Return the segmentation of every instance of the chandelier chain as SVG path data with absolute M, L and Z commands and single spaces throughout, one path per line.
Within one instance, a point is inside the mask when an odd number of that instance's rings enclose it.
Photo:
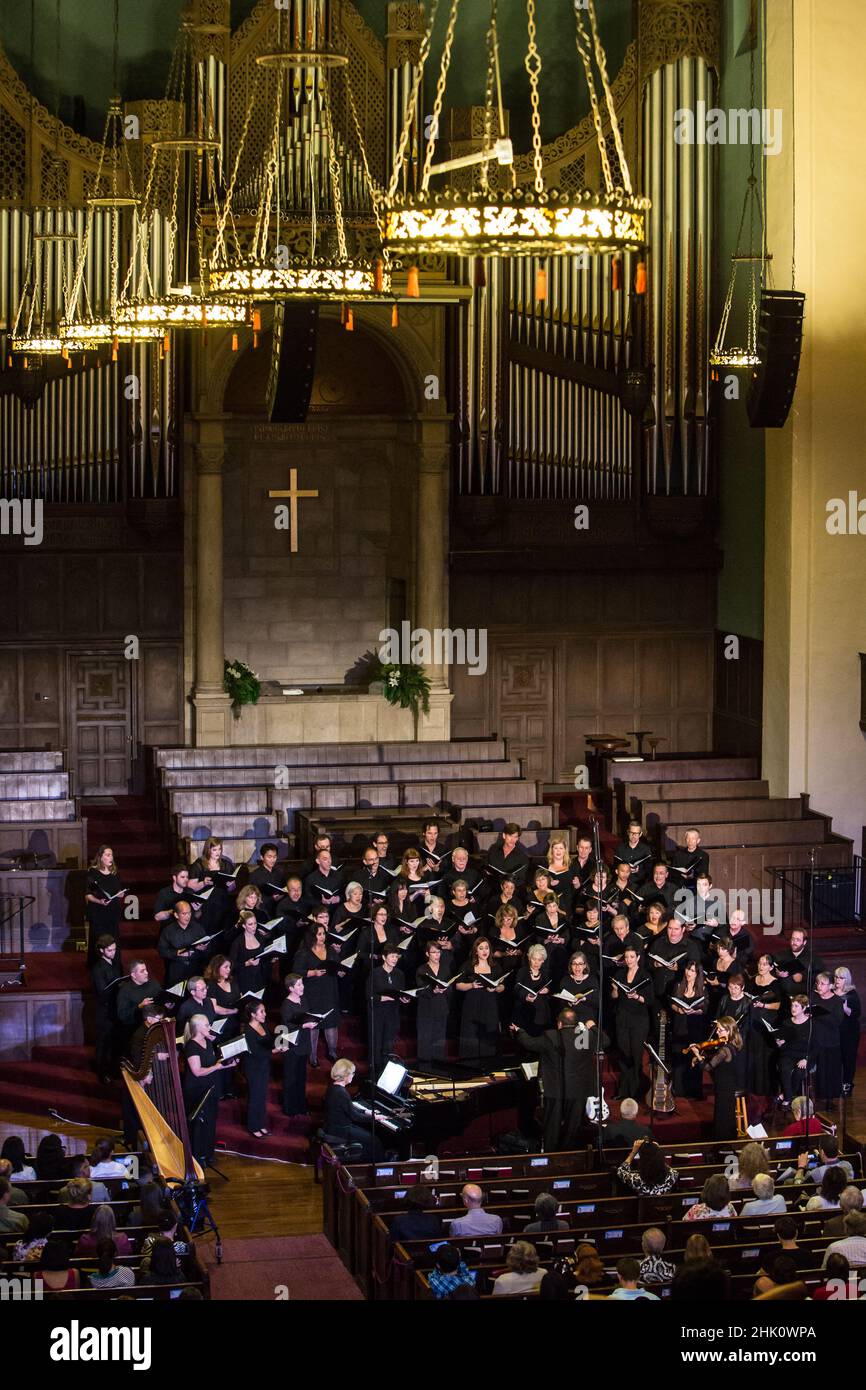
M 584 67 L 597 141 L 607 195 L 611 195 L 614 190 L 614 185 L 606 143 L 604 138 L 602 121 L 592 64 L 592 53 L 589 36 L 579 6 L 575 3 L 576 33 L 576 45 Z
M 233 197 L 239 171 L 240 163 L 245 147 L 257 95 L 260 78 L 263 69 L 257 67 L 251 89 L 227 190 L 218 214 L 216 226 L 214 257 L 225 256 L 225 247 L 224 243 L 226 223 L 233 205 Z
M 380 238 L 385 234 L 382 216 L 382 191 L 375 183 L 370 169 L 366 145 L 353 92 L 350 69 L 347 65 L 345 72 L 347 93 L 350 112 L 360 152 L 365 179 Z M 387 264 L 388 258 L 387 253 L 385 259 Z
M 342 199 L 340 172 L 336 151 L 330 99 L 330 86 L 327 73 L 322 72 L 322 108 L 328 145 L 328 164 L 336 223 L 338 243 L 338 253 L 341 261 L 347 261 L 348 255 Z
M 596 60 L 604 92 L 606 105 L 613 135 L 622 178 L 622 185 L 626 193 L 632 194 L 632 184 L 614 99 L 608 75 L 605 51 L 600 36 L 595 9 L 594 0 L 588 0 L 588 7 Z
M 537 45 L 536 9 L 535 0 L 527 0 L 528 49 L 524 62 L 530 83 L 533 155 L 535 175 L 535 189 L 537 193 L 542 194 L 545 188 L 543 166 L 539 87 L 539 80 L 541 69 L 541 60 Z
M 436 89 L 431 121 L 430 137 L 427 141 L 421 179 L 421 190 L 427 192 L 431 171 L 434 151 L 438 141 L 439 123 L 441 116 L 447 79 L 450 66 L 457 15 L 460 0 L 452 0 L 439 74 Z
M 437 15 L 439 0 L 432 0 L 429 25 L 422 39 L 419 50 L 419 55 L 412 86 L 406 105 L 404 121 L 389 182 L 387 196 L 392 199 L 397 191 L 413 122 L 416 118 L 419 92 L 431 44 L 434 27 Z
M 498 0 L 491 0 L 490 9 L 490 19 L 486 38 L 488 53 L 488 63 L 486 77 L 484 117 L 483 156 L 480 174 L 480 184 L 484 192 L 489 191 L 489 166 L 492 141 L 493 113 L 493 96 L 496 73 L 497 31 L 497 16 Z

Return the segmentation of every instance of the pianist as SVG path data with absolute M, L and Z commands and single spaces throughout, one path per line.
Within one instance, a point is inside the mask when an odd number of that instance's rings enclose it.
M 376 1162 L 384 1156 L 383 1146 L 376 1135 L 372 1134 L 369 1126 L 365 1127 L 358 1123 L 361 1117 L 347 1089 L 355 1076 L 355 1065 L 349 1059 L 338 1059 L 331 1068 L 331 1085 L 326 1093 L 323 1131 L 327 1139 L 332 1139 L 342 1144 L 356 1144 L 361 1147 L 363 1161 Z

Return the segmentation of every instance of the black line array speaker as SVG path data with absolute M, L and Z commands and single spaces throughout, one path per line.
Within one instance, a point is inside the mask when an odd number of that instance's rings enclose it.
M 314 301 L 290 301 L 275 307 L 273 335 L 273 354 L 267 392 L 267 399 L 270 421 L 274 423 L 303 423 L 307 419 L 315 371 L 318 330 L 318 303 Z
M 757 428 L 781 428 L 786 422 L 795 394 L 802 344 L 805 295 L 795 291 L 764 290 L 761 295 L 756 346 L 761 361 L 753 374 L 746 402 L 750 425 Z

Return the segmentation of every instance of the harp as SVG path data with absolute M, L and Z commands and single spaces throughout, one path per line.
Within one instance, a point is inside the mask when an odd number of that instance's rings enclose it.
M 144 1133 L 161 1176 L 165 1182 L 204 1182 L 204 1173 L 192 1154 L 178 1062 L 174 1020 L 164 1020 L 153 1025 L 146 1031 L 138 1066 L 134 1067 L 124 1062 L 122 1069 L 123 1080 L 134 1104 Z

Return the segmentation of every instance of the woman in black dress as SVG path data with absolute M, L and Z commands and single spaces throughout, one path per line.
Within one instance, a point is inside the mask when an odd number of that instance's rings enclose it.
M 758 958 L 756 976 L 746 992 L 751 995 L 750 1034 L 748 1052 L 748 1090 L 752 1095 L 768 1098 L 776 1094 L 778 1071 L 776 1035 L 769 1029 L 778 1029 L 783 989 L 774 972 L 774 958 L 764 952 Z
M 186 1063 L 182 1085 L 183 1098 L 189 1125 L 190 1139 L 193 1155 L 203 1167 L 211 1162 L 214 1152 L 218 1101 L 222 1092 L 221 1076 L 225 1069 L 235 1065 L 235 1059 L 223 1064 L 218 1060 L 208 1019 L 205 1015 L 193 1015 L 184 1031 L 183 1055 Z
M 240 1000 L 241 992 L 234 978 L 231 959 L 224 955 L 215 955 L 209 962 L 203 974 L 208 987 L 208 995 L 213 1005 L 216 1016 L 225 1018 L 226 1022 L 220 1033 L 222 1041 L 237 1036 L 240 1030 Z
M 470 959 L 455 986 L 462 996 L 459 1048 L 460 1059 L 474 1061 L 494 1056 L 498 1050 L 499 1016 L 497 996 L 503 994 L 504 986 L 498 983 L 501 971 L 492 963 L 490 942 L 482 936 L 474 941 Z
M 413 910 L 405 914 L 410 919 L 422 909 L 429 892 L 428 884 L 439 880 L 438 870 L 435 876 L 432 872 L 425 872 L 422 868 L 421 854 L 418 848 L 410 847 L 404 853 L 399 870 L 397 881 L 406 885 L 410 904 Z
M 653 992 L 652 983 L 635 949 L 630 947 L 623 952 L 623 965 L 613 972 L 612 993 L 615 1002 L 615 1026 L 617 1046 L 621 1056 L 621 1067 L 617 1099 L 631 1098 L 640 1101 L 647 1088 L 647 1083 L 642 1073 L 642 1061 L 644 1048 L 650 1029 Z
M 201 856 L 189 866 L 189 888 L 194 892 L 205 892 L 212 887 L 207 901 L 202 904 L 202 914 L 199 920 L 206 936 L 210 936 L 230 928 L 234 915 L 233 895 L 236 889 L 235 869 L 231 859 L 222 855 L 222 842 L 211 836 L 204 844 Z M 219 945 L 224 944 L 220 938 Z
M 853 1087 L 856 1069 L 861 1027 L 861 1002 L 858 992 L 854 986 L 850 970 L 844 966 L 835 968 L 833 980 L 834 992 L 842 1002 L 842 1012 L 840 1042 L 842 1055 L 843 1089 L 844 1094 L 849 1094 Z
M 264 1137 L 270 1132 L 267 1128 L 267 1106 L 271 1058 L 276 1050 L 266 1025 L 266 1010 L 264 1004 L 251 999 L 245 1006 L 244 1038 L 249 1050 L 242 1056 L 248 1092 L 246 1121 L 248 1132 L 256 1138 Z
M 566 1008 L 572 1009 L 576 1015 L 578 1023 L 595 1025 L 598 1017 L 598 981 L 592 971 L 589 958 L 585 952 L 580 950 L 574 952 L 569 959 L 567 972 L 559 982 L 556 993 L 561 996 L 567 994 L 571 998 L 552 998 L 553 1007 L 559 1012 Z
M 827 1110 L 842 1092 L 842 1079 L 841 1027 L 844 1016 L 842 1002 L 834 990 L 832 977 L 827 972 L 819 972 L 815 978 L 815 986 L 812 997 L 813 1043 L 815 1050 L 816 1068 L 814 1090 L 815 1100 Z
M 519 969 L 524 957 L 526 945 L 530 938 L 529 932 L 521 932 L 516 905 L 504 905 L 499 908 L 495 915 L 490 939 L 494 962 L 503 970 Z
M 573 890 L 571 882 L 571 855 L 564 832 L 553 831 L 549 839 L 546 857 L 546 866 L 549 874 L 550 890 L 557 895 L 564 910 L 570 911 Z
M 241 914 L 239 928 L 229 950 L 229 957 L 241 996 L 248 993 L 257 993 L 266 989 L 271 967 L 271 957 L 261 955 L 271 939 L 271 933 L 265 930 L 257 921 L 254 912 L 244 909 Z
M 696 1069 L 700 1067 L 711 1074 L 714 1085 L 713 1139 L 729 1140 L 737 1138 L 736 1097 L 745 1091 L 745 1059 L 740 1031 L 733 1019 L 726 1017 L 716 1021 L 715 1032 L 720 1045 L 711 1050 L 701 1051 L 695 1043 L 691 1045 L 690 1050 Z
M 369 984 L 372 1006 L 372 1021 L 373 1033 L 369 1048 L 372 1076 L 376 1078 L 393 1052 L 399 1031 L 399 1006 L 401 1002 L 408 1003 L 408 997 L 401 995 L 406 983 L 400 967 L 401 954 L 393 945 L 383 951 L 381 959 L 372 969 Z
M 98 850 L 88 870 L 85 889 L 86 916 L 88 924 L 88 959 L 92 965 L 97 957 L 97 942 L 100 936 L 109 935 L 119 943 L 124 894 L 112 848 L 103 844 Z
M 560 908 L 554 893 L 549 893 L 546 898 L 543 912 L 535 914 L 530 924 L 536 936 L 538 944 L 543 945 L 546 951 L 549 972 L 555 980 L 565 971 L 570 952 L 572 933 L 566 916 Z
M 268 913 L 264 906 L 261 891 L 253 884 L 247 884 L 237 895 L 235 901 L 236 915 L 236 921 L 239 925 L 242 912 L 252 912 L 259 924 L 265 923 L 268 919 Z
M 348 885 L 344 905 L 336 909 L 333 920 L 327 928 L 327 939 L 331 953 L 345 968 L 338 972 L 338 995 L 341 1015 L 348 1015 L 352 1010 L 361 973 L 354 968 L 364 956 L 364 942 L 369 938 L 370 919 L 364 915 L 363 900 L 358 905 L 358 897 L 363 898 L 363 890 L 358 883 Z M 321 915 L 316 915 L 313 920 L 324 925 L 328 909 L 323 909 Z
M 501 879 L 496 877 L 495 882 L 491 884 L 491 894 L 486 903 L 487 915 L 490 920 L 495 920 L 496 914 L 501 907 L 512 907 L 516 909 L 520 922 L 523 918 L 524 912 L 523 894 L 515 878 L 509 875 Z
M 427 943 L 424 963 L 416 967 L 415 984 L 419 992 L 417 996 L 417 1052 L 419 1062 L 445 1061 L 447 1046 L 447 1029 L 452 995 L 448 988 L 447 961 L 443 961 L 443 953 L 438 941 L 432 940 Z
M 534 929 L 536 919 L 543 918 L 546 900 L 551 894 L 551 879 L 548 870 L 542 866 L 535 871 L 532 887 L 526 902 L 526 911 L 529 928 Z
M 446 909 L 450 919 L 458 924 L 454 939 L 457 964 L 465 962 L 471 951 L 474 941 L 478 938 L 483 920 L 483 916 L 479 907 L 475 900 L 469 893 L 466 879 L 457 879 L 452 883 L 450 897 Z
M 327 1053 L 331 1062 L 337 1061 L 339 1006 L 338 979 L 339 958 L 328 946 L 326 925 L 320 921 L 310 927 L 294 959 L 292 972 L 304 978 L 304 998 L 307 1011 L 312 1014 L 324 1015 L 317 1029 L 310 1033 L 311 1067 L 318 1067 L 318 1046 L 320 1033 L 324 1031 Z
M 671 1034 L 673 1045 L 673 1082 L 675 1094 L 692 1099 L 702 1099 L 703 1090 L 701 1070 L 691 1065 L 692 1054 L 684 1055 L 684 1048 L 702 1041 L 706 1034 L 707 1001 L 701 964 L 693 960 L 685 960 L 682 978 L 678 980 L 670 1000 L 672 1027 Z
M 513 995 L 512 1022 L 530 1036 L 539 1038 L 551 1025 L 551 1008 L 552 976 L 545 947 L 538 943 L 529 947 L 526 956 L 526 963 L 517 972 Z
M 379 904 L 371 914 L 370 925 L 363 930 L 359 948 L 360 955 L 368 966 L 372 955 L 374 964 L 380 961 L 386 947 L 397 945 L 401 937 L 396 924 L 392 921 L 388 907 L 384 904 Z

